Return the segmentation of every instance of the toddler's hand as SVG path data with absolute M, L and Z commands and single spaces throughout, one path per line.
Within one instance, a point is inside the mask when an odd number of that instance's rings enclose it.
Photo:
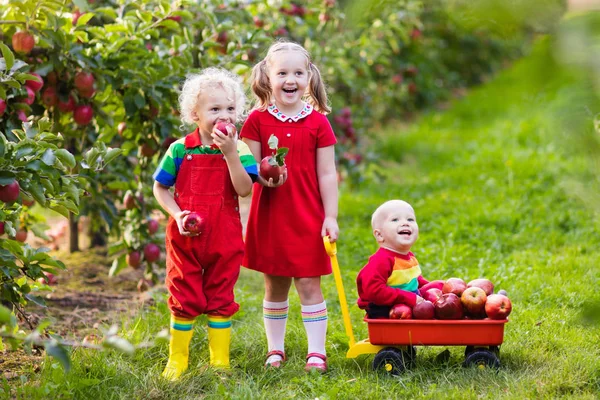
M 231 155 L 235 154 L 237 157 L 237 140 L 238 136 L 237 133 L 233 134 L 229 132 L 226 134 L 220 131 L 214 126 L 211 136 L 215 145 L 218 146 L 221 151 L 224 155 Z
M 177 213 L 173 216 L 177 224 L 179 232 L 182 236 L 187 236 L 189 237 L 196 236 L 199 234 L 196 234 L 186 231 L 183 226 L 183 218 L 187 215 L 191 213 L 189 210 L 184 210 Z
M 338 224 L 336 219 L 332 217 L 325 217 L 322 227 L 321 236 L 329 236 L 331 243 L 334 243 L 337 239 L 339 235 L 339 229 Z

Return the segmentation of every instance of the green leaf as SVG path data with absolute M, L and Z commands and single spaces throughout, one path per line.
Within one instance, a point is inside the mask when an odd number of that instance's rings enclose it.
M 46 198 L 44 193 L 44 189 L 41 185 L 34 181 L 30 182 L 29 192 L 31 195 L 40 205 L 45 206 L 46 204 Z
M 2 170 L 4 171 L 0 171 L 0 185 L 6 186 L 14 182 L 16 178 L 16 176 L 14 172 L 10 171 Z
M 10 323 L 12 314 L 11 310 L 7 308 L 0 304 L 0 326 L 5 325 Z
M 44 307 L 46 307 L 46 304 L 44 299 L 38 296 L 33 295 L 29 293 L 23 295 L 23 297 L 39 306 Z
M 71 200 L 65 199 L 60 199 L 62 200 L 57 200 L 57 203 L 60 204 L 66 208 L 71 212 L 74 214 L 78 215 L 79 214 L 79 210 L 77 206 Z
M 77 27 L 85 25 L 96 15 L 94 13 L 90 12 L 86 12 L 78 18 L 76 25 Z
M 62 163 L 70 168 L 74 168 L 76 166 L 76 162 L 75 158 L 70 152 L 65 149 L 60 149 L 56 151 L 55 150 L 55 155 Z
M 126 256 L 125 254 L 124 254 L 114 260 L 109 271 L 109 277 L 111 277 L 115 276 L 122 270 L 127 267 Z
M 43 225 L 37 224 L 35 224 L 31 226 L 31 230 L 35 235 L 36 236 L 41 238 L 45 240 L 50 240 L 50 239 L 46 234 L 45 232 L 47 228 L 46 229 Z
M 56 341 L 52 341 L 45 343 L 45 347 L 47 354 L 57 359 L 63 367 L 66 372 L 70 372 L 69 371 L 71 367 L 71 362 L 67 350 L 60 344 Z
M 58 204 L 54 204 L 49 207 L 49 208 L 68 218 L 69 218 L 70 213 L 69 212 L 64 206 Z
M 104 158 L 104 162 L 105 166 L 117 157 L 123 153 L 122 149 L 112 149 L 108 150 Z
M 41 159 L 43 163 L 49 166 L 53 166 L 55 163 L 56 157 L 53 150 L 51 149 L 46 149 L 46 150 L 43 154 Z
M 10 71 L 14 64 L 14 55 L 9 48 L 5 44 L 0 42 L 0 51 L 2 52 L 3 58 L 5 59 L 6 71 Z

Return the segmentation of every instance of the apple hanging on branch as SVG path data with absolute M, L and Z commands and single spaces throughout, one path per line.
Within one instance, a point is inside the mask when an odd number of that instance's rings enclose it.
M 278 182 L 280 176 L 284 174 L 287 170 L 284 159 L 289 150 L 287 147 L 278 147 L 278 138 L 272 134 L 268 141 L 269 148 L 273 150 L 272 154 L 263 158 L 260 164 L 260 175 L 267 181 L 272 178 L 274 183 Z

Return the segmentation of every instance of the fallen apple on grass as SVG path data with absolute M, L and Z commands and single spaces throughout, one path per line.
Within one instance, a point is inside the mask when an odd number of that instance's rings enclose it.
M 487 315 L 490 319 L 500 320 L 505 319 L 510 315 L 512 308 L 511 302 L 508 297 L 501 294 L 493 294 L 487 297 L 485 307 L 485 311 Z
M 283 147 L 278 147 L 278 139 L 275 135 L 271 135 L 268 141 L 269 148 L 273 150 L 273 154 L 265 157 L 261 161 L 259 169 L 260 176 L 266 180 L 273 179 L 274 184 L 278 182 L 280 178 L 287 170 L 284 159 L 290 149 Z
M 390 309 L 389 316 L 390 319 L 411 319 L 412 317 L 412 310 L 408 305 L 402 304 L 396 304 Z

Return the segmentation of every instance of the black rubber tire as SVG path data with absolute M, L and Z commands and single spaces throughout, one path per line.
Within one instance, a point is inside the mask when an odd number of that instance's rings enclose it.
M 381 350 L 376 354 L 373 363 L 373 370 L 386 372 L 392 375 L 399 375 L 409 368 L 412 363 L 414 363 L 414 357 L 417 355 L 410 345 L 408 350 L 403 350 L 393 347 L 388 347 Z
M 469 353 L 466 357 L 463 365 L 466 367 L 470 367 L 475 366 L 482 369 L 487 367 L 496 369 L 500 367 L 500 362 L 499 358 L 494 351 L 489 350 L 485 349 L 475 349 Z

